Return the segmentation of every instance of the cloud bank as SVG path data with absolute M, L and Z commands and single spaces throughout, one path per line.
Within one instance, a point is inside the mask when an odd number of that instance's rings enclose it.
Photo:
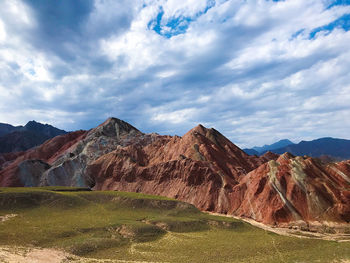
M 63 0 L 59 1 L 3 0 L 0 12 L 0 122 L 22 124 L 32 119 L 49 123 L 68 130 L 87 129 L 95 126 L 111 115 L 131 123 L 145 132 L 180 135 L 199 123 L 217 129 L 239 146 L 246 147 L 268 143 L 284 138 L 296 141 L 328 136 L 349 138 L 350 117 L 350 1 L 312 0 L 308 1 L 298 0 L 272 1 L 196 0 L 187 1 L 163 0 L 120 0 Z

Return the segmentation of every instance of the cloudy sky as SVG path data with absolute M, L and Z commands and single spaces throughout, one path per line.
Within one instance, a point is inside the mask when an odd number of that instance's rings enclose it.
M 87 129 L 95 126 L 111 115 L 129 122 L 143 131 L 182 135 L 200 122 L 208 127 L 214 127 L 241 147 L 249 147 L 288 138 L 295 142 L 329 136 L 350 139 L 350 0 L 287 0 L 283 1 L 257 0 L 62 0 L 0 0 L 0 122 L 19 125 L 33 119 L 68 130 Z

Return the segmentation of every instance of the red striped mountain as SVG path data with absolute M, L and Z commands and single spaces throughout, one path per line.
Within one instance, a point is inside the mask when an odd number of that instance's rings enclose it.
M 340 224 L 349 222 L 350 206 L 350 162 L 345 162 L 325 165 L 311 158 L 293 156 L 286 154 L 279 157 L 271 152 L 260 157 L 249 156 L 214 129 L 208 129 L 200 125 L 192 129 L 182 137 L 176 136 L 164 136 L 156 134 L 144 134 L 129 124 L 118 119 L 110 118 L 98 127 L 88 131 L 80 131 L 59 136 L 46 142 L 42 145 L 17 156 L 4 156 L 0 172 L 0 186 L 11 186 L 57 185 L 90 186 L 97 190 L 114 190 L 131 191 L 168 196 L 192 203 L 200 209 L 252 218 L 265 224 L 292 225 L 298 224 L 304 227 L 329 224 Z
M 269 224 L 278 222 L 280 226 L 288 226 L 292 222 L 305 228 L 323 228 L 326 226 L 336 226 L 337 222 L 342 223 L 346 223 L 350 222 L 350 161 L 335 163 L 331 163 L 326 165 L 319 161 L 309 157 L 295 157 L 288 153 L 285 153 L 276 160 L 272 160 L 266 163 L 244 176 L 240 182 L 235 188 L 239 189 L 240 196 L 233 194 L 230 199 L 235 201 L 238 205 L 232 205 L 231 210 L 227 213 L 252 218 L 263 223 Z M 235 200 L 240 197 L 239 201 Z

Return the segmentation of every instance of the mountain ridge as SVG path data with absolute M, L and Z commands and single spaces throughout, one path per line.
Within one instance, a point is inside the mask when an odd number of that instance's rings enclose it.
M 18 152 L 27 150 L 31 148 L 41 144 L 47 140 L 56 136 L 61 135 L 66 133 L 66 131 L 56 128 L 48 124 L 42 124 L 35 121 L 30 121 L 24 126 L 13 126 L 9 124 L 0 123 L 0 153 Z
M 248 155 L 214 128 L 209 128 L 199 125 L 190 130 L 183 137 L 143 133 L 131 125 L 116 118 L 109 118 L 99 126 L 88 131 L 79 131 L 58 136 L 37 147 L 16 155 L 4 155 L 2 163 L 0 158 L 0 186 L 76 186 L 91 187 L 95 190 L 112 190 L 136 192 L 166 196 L 191 203 L 201 210 L 250 218 L 268 225 L 276 225 L 286 227 L 298 227 L 317 231 L 326 225 L 342 226 L 350 222 L 350 161 L 330 164 L 325 164 L 310 157 L 294 156 L 288 153 L 281 155 L 269 152 L 260 157 Z
M 260 153 L 261 153 L 284 147 L 294 144 L 293 142 L 287 139 L 283 139 L 269 145 L 265 144 L 265 145 L 260 147 L 256 146 L 252 148 L 254 150 Z
M 295 144 L 280 148 L 272 150 L 271 151 L 278 154 L 281 154 L 285 152 L 289 152 L 294 155 L 298 155 L 302 156 L 306 155 L 312 157 L 316 157 L 329 156 L 334 158 L 339 159 L 345 160 L 350 158 L 350 140 L 328 137 L 321 138 L 309 141 L 302 141 L 297 144 Z
M 255 155 L 259 156 L 264 154 L 269 151 L 273 152 L 277 154 L 282 154 L 286 152 L 290 152 L 294 155 L 304 156 L 305 155 L 316 158 L 320 158 L 329 162 L 350 159 L 350 140 L 330 137 L 325 137 L 321 138 L 308 141 L 303 140 L 298 143 L 293 143 L 283 147 L 266 150 L 259 152 L 253 148 L 262 149 L 264 147 L 256 147 L 248 149 L 248 148 L 243 149 L 247 154 L 251 155 Z M 269 145 L 264 145 L 267 146 L 276 145 L 276 143 Z

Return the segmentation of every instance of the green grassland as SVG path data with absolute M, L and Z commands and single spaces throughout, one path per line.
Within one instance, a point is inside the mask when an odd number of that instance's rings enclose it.
M 350 243 L 281 236 L 252 226 L 244 222 L 230 218 L 214 216 L 202 213 L 191 205 L 168 198 L 132 193 L 105 191 L 89 191 L 83 188 L 52 187 L 48 188 L 0 188 L 0 216 L 11 214 L 18 215 L 0 223 L 0 246 L 24 246 L 62 249 L 77 256 L 102 259 L 114 259 L 130 261 L 161 262 L 343 262 L 350 259 Z

